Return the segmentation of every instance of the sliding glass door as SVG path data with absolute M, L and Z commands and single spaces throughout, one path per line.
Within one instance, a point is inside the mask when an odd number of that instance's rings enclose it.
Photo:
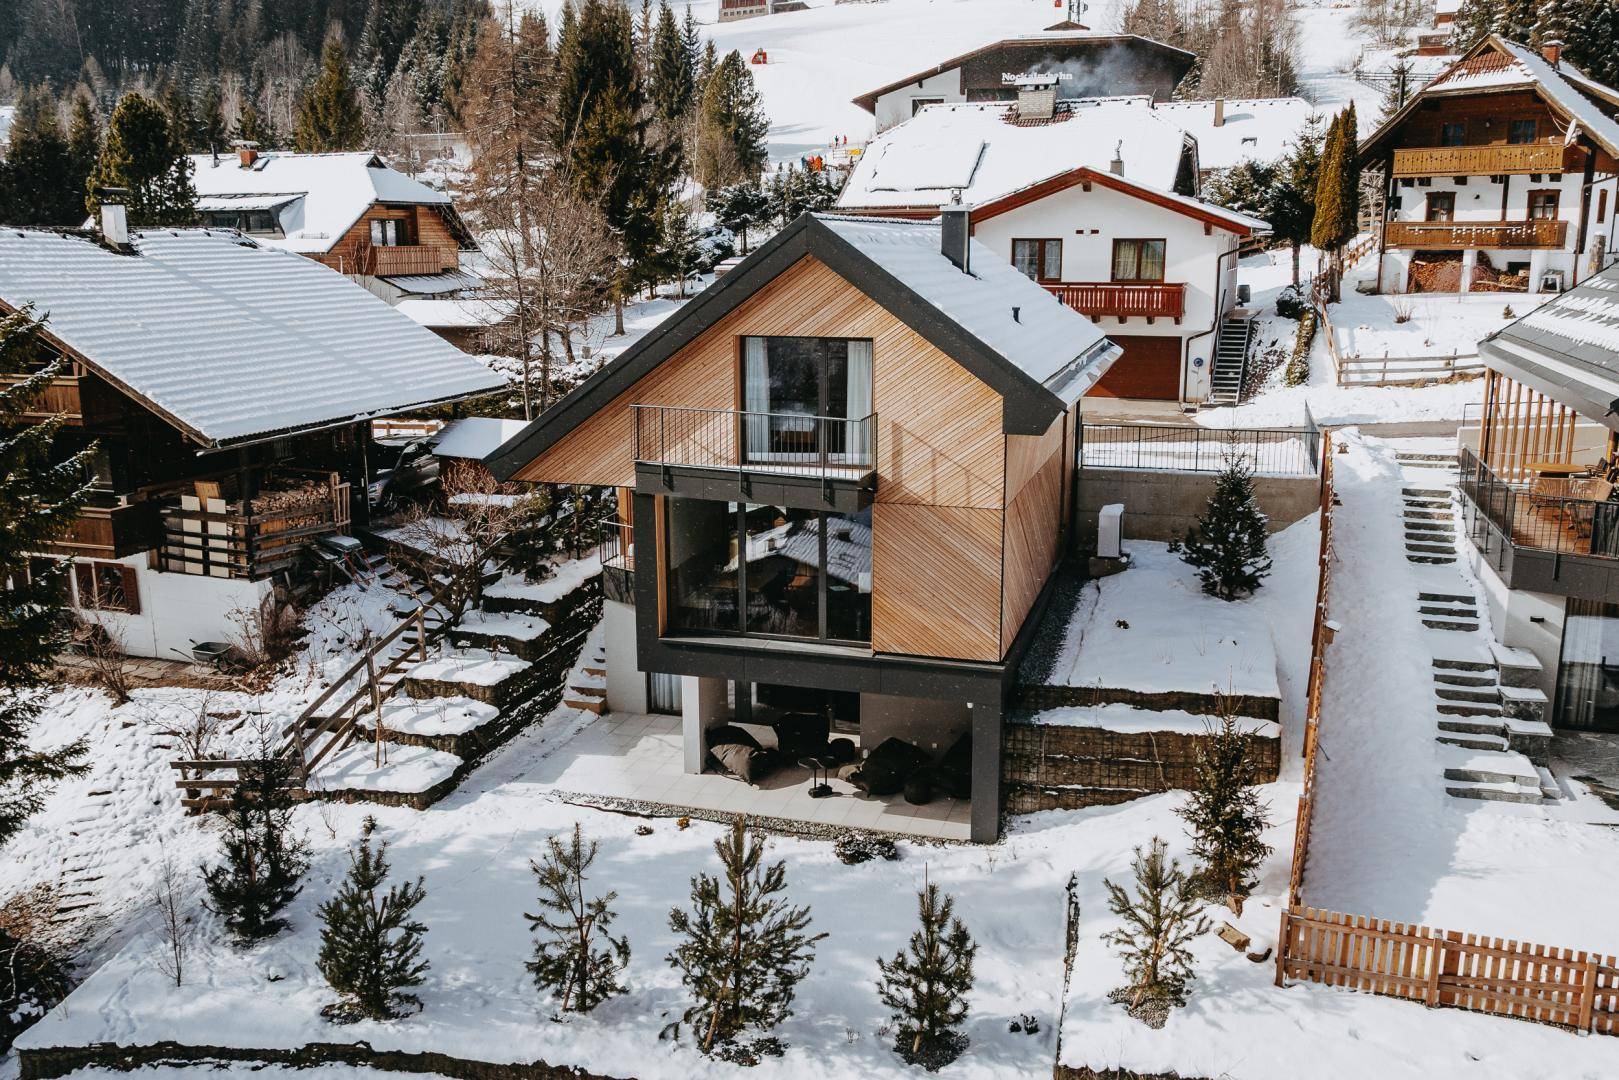
M 670 498 L 667 511 L 668 607 L 671 628 L 678 631 L 731 633 L 765 637 L 868 644 L 871 636 L 871 530 L 869 509 L 851 515 L 772 505 Z
M 795 337 L 746 337 L 742 338 L 746 461 L 750 463 L 869 465 L 870 426 L 861 422 L 872 412 L 872 344 L 871 340 Z
M 1619 606 L 1598 601 L 1570 598 L 1567 603 L 1558 676 L 1555 726 L 1590 731 L 1619 731 Z

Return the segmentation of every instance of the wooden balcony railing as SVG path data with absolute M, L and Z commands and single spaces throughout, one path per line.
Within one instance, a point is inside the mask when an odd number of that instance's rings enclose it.
M 458 253 L 452 249 L 436 245 L 407 245 L 403 246 L 369 246 L 365 263 L 367 273 L 377 276 L 391 276 L 436 274 L 456 269 L 458 265 Z
M 1514 248 L 1561 248 L 1565 244 L 1568 222 L 1559 220 L 1538 219 L 1529 221 L 1389 222 L 1385 225 L 1385 242 L 1387 247 L 1437 249 Z
M 1431 147 L 1394 150 L 1393 175 L 1397 177 L 1451 175 L 1462 176 L 1566 172 L 1578 169 L 1580 150 L 1574 147 L 1566 147 L 1560 141 L 1554 142 L 1476 146 Z
M 156 508 L 150 502 L 137 502 L 129 505 L 111 507 L 89 506 L 83 508 L 66 533 L 47 548 L 50 553 L 90 558 L 114 559 L 150 550 L 158 544 Z
M 1185 313 L 1185 283 L 1169 283 L 1072 282 L 1046 284 L 1045 287 L 1068 306 L 1089 317 L 1111 316 L 1120 317 L 1172 318 L 1178 323 Z
M 68 426 L 79 427 L 87 424 L 95 425 L 115 420 L 119 415 L 119 406 L 113 392 L 103 384 L 86 377 L 83 368 L 75 363 L 64 368 L 62 373 L 48 383 L 33 408 L 22 415 L 21 420 L 38 421 L 61 415 Z M 0 374 L 0 388 L 9 388 L 29 377 L 22 374 Z

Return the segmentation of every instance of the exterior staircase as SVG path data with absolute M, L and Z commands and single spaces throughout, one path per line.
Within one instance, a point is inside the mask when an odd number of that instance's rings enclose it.
M 1253 318 L 1232 316 L 1224 319 L 1218 332 L 1211 373 L 1210 404 L 1238 404 L 1246 394 L 1247 367 L 1253 332 Z
M 600 715 L 605 711 L 606 687 L 605 683 L 606 669 L 606 658 L 604 650 L 598 648 L 588 661 L 580 667 L 575 677 L 571 681 L 562 702 L 567 706 Z

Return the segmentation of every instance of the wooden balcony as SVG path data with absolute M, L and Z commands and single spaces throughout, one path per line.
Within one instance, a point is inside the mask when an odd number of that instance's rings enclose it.
M 1141 317 L 1151 320 L 1160 317 L 1171 318 L 1180 323 L 1185 311 L 1185 283 L 1096 282 L 1047 283 L 1046 288 L 1070 307 L 1089 317 L 1115 316 L 1120 318 Z
M 1451 249 L 1558 249 L 1565 245 L 1568 222 L 1560 220 L 1527 220 L 1529 221 L 1389 222 L 1385 224 L 1385 245 L 1392 248 Z
M 157 543 L 157 517 L 154 505 L 145 501 L 117 507 L 89 506 L 82 510 L 66 534 L 48 548 L 48 553 L 102 559 L 120 558 L 152 549 Z
M 1581 150 L 1558 141 L 1522 144 L 1412 148 L 1394 150 L 1392 175 L 1400 177 L 1454 175 L 1459 176 L 1570 172 L 1582 167 Z
M 432 244 L 394 246 L 373 246 L 368 248 L 365 263 L 367 267 L 366 273 L 379 276 L 427 275 L 441 273 L 458 268 L 458 254 L 454 249 Z
M 58 416 L 64 417 L 67 425 L 75 427 L 98 426 L 117 420 L 121 414 L 115 392 L 85 373 L 77 364 L 65 368 L 63 373 L 49 382 L 34 407 L 22 415 L 22 420 L 35 422 Z M 0 374 L 0 388 L 8 388 L 25 380 L 28 376 L 17 374 Z

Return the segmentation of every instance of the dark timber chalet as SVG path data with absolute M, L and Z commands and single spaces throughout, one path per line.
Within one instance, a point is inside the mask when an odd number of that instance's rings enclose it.
M 88 618 L 103 624 L 126 653 L 171 659 L 188 655 L 196 642 L 232 640 L 243 632 L 235 619 L 265 603 L 276 583 L 287 580 L 307 543 L 364 519 L 370 418 L 493 391 L 503 380 L 344 277 L 309 259 L 263 247 L 237 233 L 204 229 L 125 232 L 120 207 L 107 206 L 102 238 L 0 228 L 0 313 L 27 309 L 47 320 L 42 363 L 59 358 L 66 366 L 48 387 L 37 416 L 66 415 L 58 449 L 64 456 L 95 442 L 92 502 L 61 542 L 40 556 L 73 558 L 69 600 Z M 13 371 L 0 374 L 10 382 L 31 372 Z
M 817 713 L 868 749 L 897 736 L 937 756 L 971 734 L 971 836 L 986 841 L 998 834 L 1001 704 L 1072 523 L 1078 402 L 1119 353 L 1096 327 L 969 237 L 965 210 L 947 210 L 940 224 L 806 214 L 486 460 L 501 479 L 617 487 L 623 542 L 608 564 L 606 705 L 618 712 L 678 711 L 683 715 L 686 771 L 702 771 L 708 730 L 729 722 L 763 722 L 784 711 Z

